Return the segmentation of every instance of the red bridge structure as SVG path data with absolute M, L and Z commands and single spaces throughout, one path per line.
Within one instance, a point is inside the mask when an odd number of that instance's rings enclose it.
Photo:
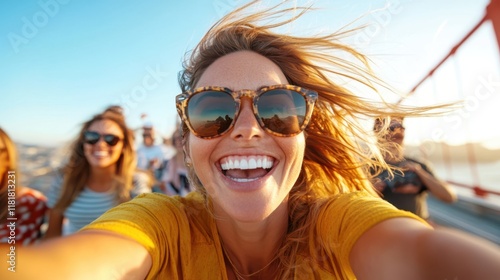
M 500 187 L 498 180 L 496 188 L 482 186 L 479 169 L 478 157 L 474 143 L 465 143 L 465 151 L 471 180 L 464 182 L 453 178 L 452 174 L 455 162 L 452 160 L 453 156 L 448 145 L 443 142 L 440 149 L 446 172 L 446 181 L 456 188 L 459 195 L 459 201 L 451 205 L 447 205 L 429 196 L 429 207 L 431 218 L 441 225 L 459 228 L 500 244 Z M 496 39 L 497 49 L 500 54 L 500 0 L 491 0 L 484 12 L 484 16 L 475 24 L 473 28 L 462 37 L 436 65 L 426 73 L 422 79 L 411 89 L 407 95 L 398 100 L 397 104 L 403 103 L 414 95 L 417 95 L 426 83 L 433 83 L 436 78 L 436 72 L 443 69 L 445 64 L 455 63 L 453 71 L 460 72 L 459 66 L 456 61 L 457 52 L 482 28 L 488 28 L 493 30 L 493 35 Z M 461 77 L 457 73 L 457 88 L 461 99 L 465 99 L 465 96 L 472 92 L 464 92 L 464 88 L 460 85 Z M 497 170 L 495 174 L 500 177 L 500 170 Z M 498 129 L 498 126 L 491 126 L 491 129 Z M 494 123 L 499 120 L 487 120 Z M 500 157 L 495 160 L 500 162 Z M 496 80 L 500 82 L 500 77 Z

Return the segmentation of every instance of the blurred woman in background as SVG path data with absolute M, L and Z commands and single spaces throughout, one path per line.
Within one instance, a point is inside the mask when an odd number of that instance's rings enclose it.
M 19 184 L 20 180 L 17 168 L 17 155 L 15 145 L 5 131 L 0 128 L 0 204 L 2 207 L 0 210 L 0 243 L 17 244 L 27 244 L 34 243 L 41 235 L 41 228 L 47 208 L 45 195 L 37 191 Z
M 95 116 L 84 124 L 76 140 L 73 145 L 69 161 L 63 169 L 63 174 L 55 179 L 48 193 L 48 203 L 50 210 L 48 228 L 46 234 L 47 238 L 74 233 L 97 218 L 106 211 L 122 202 L 127 201 L 139 193 L 150 192 L 147 174 L 135 173 L 136 161 L 136 155 L 134 150 L 133 133 L 127 128 L 123 114 L 115 112 L 106 111 Z M 63 223 L 66 218 L 67 224 L 63 231 Z

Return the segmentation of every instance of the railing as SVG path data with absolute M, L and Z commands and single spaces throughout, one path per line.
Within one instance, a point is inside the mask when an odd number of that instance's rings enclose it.
M 490 194 L 500 196 L 500 192 L 486 189 L 478 185 L 470 185 L 454 181 L 448 180 L 447 181 L 448 183 L 453 185 L 456 186 L 469 189 L 473 191 L 476 196 L 484 198 L 488 196 Z

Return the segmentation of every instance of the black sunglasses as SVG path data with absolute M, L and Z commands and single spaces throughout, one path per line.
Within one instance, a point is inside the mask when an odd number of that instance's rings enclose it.
M 402 124 L 398 123 L 394 124 L 393 124 L 389 126 L 389 130 L 392 132 L 393 132 L 398 128 L 403 129 L 401 130 L 405 130 L 405 128 Z
M 270 134 L 283 137 L 290 137 L 298 134 L 304 130 L 310 120 L 318 94 L 314 91 L 291 85 L 275 85 L 262 88 L 256 91 L 248 90 L 233 91 L 227 88 L 214 86 L 197 88 L 193 91 L 181 94 L 176 97 L 176 104 L 179 115 L 194 135 L 200 138 L 209 139 L 221 136 L 228 132 L 234 125 L 240 112 L 242 97 L 250 97 L 253 101 L 253 111 L 256 118 L 261 127 Z
M 115 135 L 111 134 L 106 134 L 102 135 L 97 132 L 93 131 L 88 131 L 84 132 L 84 139 L 85 143 L 93 145 L 97 143 L 101 137 L 103 138 L 107 145 L 111 146 L 115 146 L 118 142 L 122 140 L 121 138 Z

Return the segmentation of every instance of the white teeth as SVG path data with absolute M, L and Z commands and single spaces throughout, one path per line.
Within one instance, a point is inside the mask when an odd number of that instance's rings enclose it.
M 253 169 L 257 168 L 257 163 L 255 159 L 256 158 L 250 158 L 249 160 L 248 167 L 249 165 L 249 169 Z
M 236 178 L 230 177 L 231 180 L 238 182 L 242 182 L 242 183 L 254 181 L 260 179 L 258 178 Z
M 223 170 L 238 169 L 244 170 L 251 169 L 261 168 L 268 169 L 272 167 L 274 162 L 273 158 L 266 156 L 231 156 L 221 160 L 221 167 Z
M 108 154 L 108 152 L 104 151 L 95 151 L 94 154 L 96 156 L 107 156 Z
M 260 164 L 262 167 L 263 168 L 271 168 L 273 166 L 274 160 L 272 158 L 268 157 L 263 157 L 261 160 Z

